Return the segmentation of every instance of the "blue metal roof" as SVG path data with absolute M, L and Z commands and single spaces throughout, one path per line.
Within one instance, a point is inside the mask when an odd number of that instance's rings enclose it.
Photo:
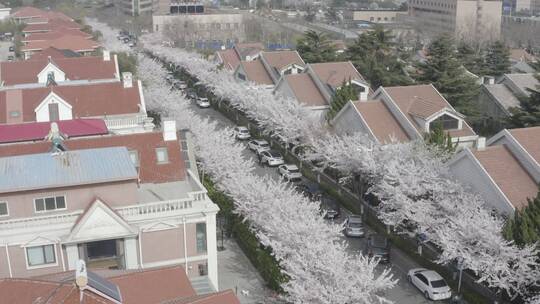
M 139 177 L 125 146 L 106 148 L 68 151 L 56 154 L 48 153 L 34 154 L 0 158 L 0 193 L 21 191 L 80 185 L 132 179 Z

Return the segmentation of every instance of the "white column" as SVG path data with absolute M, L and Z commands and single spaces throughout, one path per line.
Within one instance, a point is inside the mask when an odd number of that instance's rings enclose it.
M 76 268 L 76 263 L 79 259 L 79 253 L 78 249 L 77 244 L 67 244 L 66 247 L 66 251 L 68 262 L 68 270 L 75 270 Z
M 133 238 L 125 238 L 124 240 L 125 252 L 124 251 L 125 259 L 125 265 L 126 269 L 138 269 L 137 246 L 137 241 L 135 237 L 131 237 Z
M 207 250 L 208 260 L 208 276 L 215 289 L 219 291 L 218 280 L 218 275 L 217 252 L 216 227 L 216 213 L 210 213 L 206 215 Z

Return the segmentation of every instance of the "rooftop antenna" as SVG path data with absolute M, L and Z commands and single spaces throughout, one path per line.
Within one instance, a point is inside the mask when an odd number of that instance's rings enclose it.
M 47 136 L 46 135 L 45 140 L 53 142 L 52 143 L 52 147 L 51 149 L 53 153 L 61 153 L 66 151 L 67 150 L 62 142 L 69 137 L 68 136 L 60 132 L 58 125 L 56 122 L 52 122 L 50 127 L 51 127 L 49 132 Z

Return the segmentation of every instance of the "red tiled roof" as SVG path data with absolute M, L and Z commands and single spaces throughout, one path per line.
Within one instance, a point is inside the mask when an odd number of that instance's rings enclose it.
M 318 88 L 309 74 L 305 73 L 299 73 L 301 74 L 288 75 L 284 75 L 283 80 L 288 84 L 299 103 L 304 104 L 307 106 L 329 106 L 326 100 Z
M 247 80 L 248 80 L 260 85 L 272 85 L 274 84 L 271 78 L 260 59 L 252 61 L 240 61 L 240 65 L 243 69 L 246 75 Z
M 62 29 L 81 29 L 82 27 L 81 25 L 75 22 L 70 20 L 58 19 L 53 19 L 46 23 L 28 24 L 22 31 L 23 33 L 40 32 L 45 32 Z
M 117 285 L 119 288 L 123 304 L 239 304 L 238 299 L 231 290 L 211 294 L 201 295 L 196 294 L 184 270 L 180 265 L 171 267 L 137 271 L 121 275 L 107 278 L 107 280 Z M 80 290 L 74 283 L 74 275 L 72 271 L 61 273 L 64 283 L 54 279 L 50 281 L 44 276 L 40 279 L 6 279 L 0 280 L 1 303 L 18 304 L 25 304 L 36 303 L 51 296 L 47 303 L 56 304 L 112 304 L 112 301 L 100 296 L 89 289 L 84 290 L 83 302 L 80 302 Z
M 32 33 L 25 37 L 23 37 L 21 41 L 24 43 L 32 41 L 36 41 L 53 40 L 60 38 L 65 35 L 81 36 L 86 39 L 91 39 L 92 35 L 77 29 L 68 29 L 62 28 L 60 29 L 56 29 L 52 31 L 48 32 L 42 32 Z
M 109 79 L 115 79 L 116 67 L 114 59 L 106 61 L 101 57 L 71 57 L 67 58 L 56 58 L 52 59 L 52 63 L 65 73 L 68 80 L 86 80 Z M 22 84 L 37 83 L 37 75 L 46 67 L 49 62 L 49 58 L 43 59 L 36 59 L 32 58 L 29 60 L 22 61 L 4 62 L 0 62 L 0 81 L 2 81 L 4 86 Z
M 65 58 L 82 57 L 81 55 L 77 53 L 70 50 L 64 50 L 58 49 L 54 47 L 49 47 L 47 48 L 42 50 L 42 51 L 32 54 L 30 58 L 32 60 L 37 60 L 48 59 L 49 57 L 53 59 L 61 58 Z
M 408 135 L 384 103 L 378 99 L 377 101 L 355 101 L 353 104 L 361 115 L 376 138 L 381 143 L 391 143 L 392 140 L 396 140 L 399 142 L 405 142 L 410 140 Z
M 0 125 L 0 143 L 5 143 L 25 141 L 43 140 L 50 130 L 50 126 L 51 122 L 37 122 L 33 123 L 15 124 Z M 56 122 L 61 132 L 70 138 L 84 136 L 108 134 L 108 130 L 104 121 L 100 119 L 77 119 L 73 120 L 65 120 Z
M 309 64 L 309 65 L 318 78 L 323 82 L 333 87 L 334 89 L 342 86 L 343 83 L 351 80 L 355 80 L 363 82 L 365 81 L 363 76 L 359 73 L 351 62 L 347 61 L 348 62 L 333 62 L 323 63 Z
M 234 48 L 237 53 L 241 58 L 241 59 L 245 59 L 248 56 L 254 56 L 258 54 L 265 49 L 264 45 L 262 43 L 258 42 L 253 42 L 255 43 L 238 43 L 234 45 Z
M 96 41 L 86 39 L 83 37 L 75 35 L 65 35 L 57 39 L 41 41 L 32 41 L 27 44 L 20 49 L 24 52 L 27 51 L 42 50 L 46 49 L 50 47 L 54 47 L 58 49 L 66 49 L 78 52 L 88 51 L 92 51 L 100 47 L 99 43 L 95 42 Z
M 510 133 L 519 143 L 531 156 L 539 165 L 540 163 L 540 126 L 535 127 L 523 128 L 516 129 L 512 129 L 508 130 Z
M 179 181 L 185 179 L 186 172 L 185 165 L 181 153 L 182 150 L 179 141 L 175 140 L 171 141 L 164 141 L 163 136 L 161 132 L 147 132 L 122 135 L 109 135 L 90 137 L 83 137 L 65 140 L 64 144 L 68 150 L 75 150 L 95 148 L 114 147 L 124 146 L 131 151 L 137 151 L 140 165 L 139 170 L 141 183 L 159 183 Z M 41 142 L 6 144 L 0 145 L 0 157 L 31 154 L 44 153 L 49 151 L 51 143 L 46 141 L 39 141 Z M 169 163 L 157 164 L 155 148 L 167 148 Z
M 218 51 L 219 56 L 223 64 L 227 69 L 232 70 L 234 71 L 240 62 L 240 58 L 234 49 L 226 49 L 228 50 L 224 50 Z
M 304 62 L 300 56 L 297 51 L 268 51 L 266 52 L 262 52 L 261 55 L 270 67 L 280 70 L 285 67 L 291 64 L 296 64 L 300 66 L 305 66 Z
M 72 18 L 60 12 L 52 11 L 46 11 L 33 7 L 21 7 L 15 12 L 10 17 L 17 18 L 34 18 L 48 20 L 60 19 L 61 20 L 72 21 Z
M 19 90 L 22 92 L 22 122 L 32 122 L 36 121 L 35 112 L 36 107 L 52 92 L 53 92 L 72 106 L 72 110 L 73 118 L 86 118 L 99 116 L 125 114 L 139 113 L 141 100 L 139 92 L 138 82 L 134 81 L 132 88 L 124 88 L 122 82 L 116 82 L 81 85 L 72 85 L 45 87 Z M 7 123 L 7 104 L 6 100 L 7 92 L 13 92 L 18 90 L 7 90 L 5 91 L 0 91 L 0 123 Z
M 535 198 L 538 192 L 538 186 L 534 180 L 522 166 L 520 163 L 508 149 L 505 145 L 488 146 L 482 151 L 473 151 L 474 155 L 497 185 L 505 195 L 513 206 L 518 210 L 527 205 L 527 198 Z

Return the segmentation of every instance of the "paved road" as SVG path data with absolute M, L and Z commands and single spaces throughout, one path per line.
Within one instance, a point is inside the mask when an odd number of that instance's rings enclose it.
M 406 274 L 409 269 L 419 267 L 421 267 L 399 250 L 392 247 L 391 254 L 391 264 L 378 266 L 381 272 L 386 267 L 391 267 L 394 278 L 398 279 L 399 281 L 396 287 L 386 292 L 385 297 L 399 304 L 425 304 L 433 302 L 425 299 L 419 291 L 407 281 Z M 210 108 L 206 109 L 200 109 L 193 103 L 193 109 L 197 115 L 216 121 L 220 127 L 234 127 L 235 124 L 217 111 Z M 365 238 L 348 238 L 344 236 L 342 237 L 349 242 L 348 250 L 352 253 L 357 253 L 362 251 L 365 246 Z M 260 176 L 270 176 L 276 179 L 280 178 L 276 168 L 256 166 L 255 173 Z M 245 156 L 257 161 L 255 153 L 251 152 L 246 145 Z M 342 218 L 335 221 L 339 222 L 342 221 L 347 211 L 342 209 Z

